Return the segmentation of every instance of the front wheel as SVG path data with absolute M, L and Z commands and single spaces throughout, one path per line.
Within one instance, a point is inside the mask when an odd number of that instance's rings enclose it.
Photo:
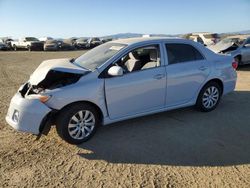
M 67 142 L 71 144 L 76 144 L 74 145 L 80 144 L 88 140 L 93 136 L 96 131 L 97 127 L 100 123 L 99 119 L 99 115 L 95 108 L 92 106 L 88 104 L 80 103 L 78 103 L 67 107 L 63 110 L 61 112 L 58 116 L 56 126 L 57 131 L 60 137 Z
M 201 90 L 196 103 L 196 106 L 200 111 L 207 112 L 214 110 L 216 108 L 220 101 L 222 92 L 222 89 L 218 83 L 214 82 L 211 82 L 207 84 Z

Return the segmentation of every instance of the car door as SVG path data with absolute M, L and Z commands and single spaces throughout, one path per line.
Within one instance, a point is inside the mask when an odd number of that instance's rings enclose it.
M 166 107 L 170 107 L 178 105 L 182 105 L 189 102 L 196 97 L 202 84 L 206 81 L 210 71 L 210 64 L 206 61 L 204 56 L 193 46 L 189 44 L 180 44 L 176 43 L 176 44 L 171 43 L 165 45 L 168 59 L 168 65 L 166 66 L 167 76 L 167 88 L 166 103 Z
M 21 38 L 19 41 L 19 48 L 24 48 L 25 46 L 25 44 L 26 38 Z
M 241 49 L 242 59 L 240 59 L 244 62 L 250 62 L 250 38 L 248 38 L 244 44 Z
M 155 67 L 150 67 L 143 69 L 144 65 L 141 69 L 125 73 L 121 76 L 117 77 L 105 78 L 105 88 L 106 102 L 109 115 L 111 119 L 116 119 L 134 115 L 141 113 L 159 109 L 165 107 L 166 81 L 166 73 L 165 68 L 162 64 L 161 58 L 160 47 L 159 45 L 153 45 L 157 47 L 157 64 L 159 64 Z M 124 57 L 128 57 L 128 54 L 134 52 L 136 50 L 140 50 L 145 47 L 141 47 L 132 51 L 127 54 L 124 54 Z

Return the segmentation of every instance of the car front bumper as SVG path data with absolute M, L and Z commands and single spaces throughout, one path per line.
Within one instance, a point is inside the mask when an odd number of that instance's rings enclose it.
M 41 132 L 39 129 L 43 119 L 51 110 L 51 109 L 42 103 L 37 99 L 26 99 L 22 97 L 20 93 L 16 93 L 12 99 L 10 104 L 6 118 L 7 123 L 12 126 L 15 130 L 31 133 L 37 135 Z

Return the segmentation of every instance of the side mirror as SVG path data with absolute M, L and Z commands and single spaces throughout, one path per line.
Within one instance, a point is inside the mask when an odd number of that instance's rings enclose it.
M 26 40 L 23 40 L 23 42 L 26 42 Z
M 109 68 L 108 73 L 110 76 L 122 76 L 123 74 L 123 69 L 119 66 L 113 66 Z
M 248 47 L 246 48 L 250 47 L 250 44 L 246 44 L 242 47 Z

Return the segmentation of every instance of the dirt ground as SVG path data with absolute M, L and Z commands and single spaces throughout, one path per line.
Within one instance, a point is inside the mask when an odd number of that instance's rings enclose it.
M 101 127 L 90 141 L 79 146 L 73 146 L 66 143 L 58 137 L 54 128 L 49 134 L 36 141 L 35 136 L 17 132 L 5 123 L 5 117 L 10 100 L 20 85 L 28 79 L 30 75 L 42 60 L 65 57 L 76 57 L 82 54 L 82 51 L 63 52 L 23 52 L 0 52 L 0 187 L 109 187 L 221 187 L 250 187 L 250 66 L 245 66 L 238 71 L 238 79 L 236 91 L 224 97 L 220 105 L 215 111 L 208 113 L 197 112 L 193 108 L 189 108 L 167 112 L 117 123 L 109 126 Z

